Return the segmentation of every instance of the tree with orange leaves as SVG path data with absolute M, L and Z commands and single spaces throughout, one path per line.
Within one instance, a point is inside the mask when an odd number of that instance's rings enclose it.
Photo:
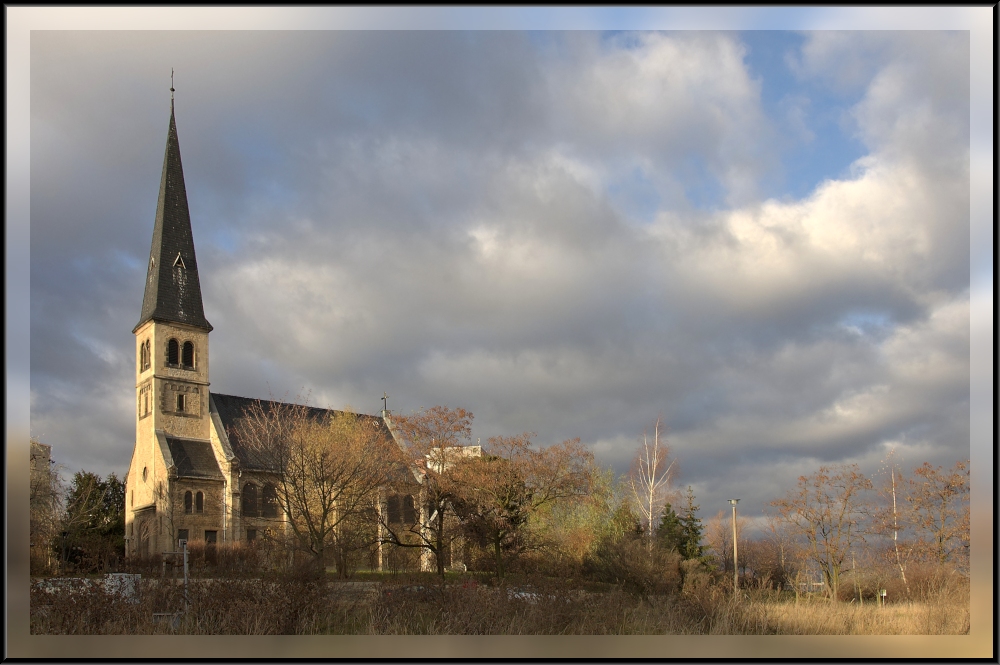
M 504 554 L 520 555 L 528 546 L 523 533 L 533 515 L 542 507 L 561 500 L 586 496 L 590 491 L 594 471 L 592 454 L 575 439 L 539 450 L 533 448 L 530 433 L 512 437 L 491 437 L 485 454 L 480 457 L 466 457 L 456 464 L 454 474 L 448 479 L 453 483 L 452 492 L 454 510 L 468 536 L 493 552 L 498 577 L 504 577 Z
M 458 530 L 448 528 L 448 515 L 452 514 L 451 503 L 457 486 L 453 479 L 457 462 L 466 456 L 478 454 L 479 449 L 464 445 L 470 439 L 473 414 L 463 408 L 451 409 L 445 406 L 436 406 L 408 416 L 394 416 L 390 425 L 403 442 L 409 462 L 420 478 L 421 486 L 420 504 L 417 511 L 419 516 L 414 523 L 401 526 L 381 517 L 382 541 L 399 547 L 418 547 L 427 555 L 433 556 L 438 575 L 444 576 L 446 557 L 452 542 L 458 535 Z M 422 567 L 427 565 L 427 559 L 422 557 Z

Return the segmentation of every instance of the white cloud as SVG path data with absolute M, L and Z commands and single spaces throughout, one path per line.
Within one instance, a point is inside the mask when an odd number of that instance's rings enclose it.
M 623 159 L 629 169 L 635 164 L 652 164 L 657 171 L 690 168 L 691 163 L 703 163 L 706 176 L 717 179 L 731 201 L 743 201 L 752 196 L 762 171 L 776 166 L 767 138 L 773 133 L 760 107 L 760 84 L 749 76 L 743 61 L 745 49 L 733 36 L 722 33 L 643 33 L 622 35 L 603 44 L 588 35 L 568 40 L 573 48 L 574 61 L 558 63 L 547 74 L 554 107 L 552 122 L 555 134 L 571 142 L 600 150 L 598 160 Z M 687 186 L 695 186 L 689 173 Z
M 375 412 L 384 389 L 399 412 L 443 402 L 476 412 L 477 437 L 536 430 L 542 443 L 581 435 L 603 462 L 626 466 L 642 428 L 663 413 L 687 483 L 707 492 L 754 492 L 737 481 L 744 466 L 764 478 L 758 499 L 825 460 L 871 460 L 888 440 L 945 463 L 968 439 L 968 233 L 969 185 L 961 35 L 811 34 L 796 67 L 804 82 L 769 119 L 760 106 L 761 81 L 749 77 L 736 33 L 547 35 L 544 50 L 518 35 L 335 34 L 335 38 L 185 35 L 181 43 L 157 36 L 146 51 L 134 35 L 120 42 L 146 70 L 124 76 L 119 52 L 97 48 L 76 68 L 71 49 L 44 60 L 31 109 L 46 123 L 32 185 L 32 421 L 67 446 L 76 427 L 92 428 L 79 456 L 109 449 L 104 418 L 127 450 L 132 431 L 130 334 L 141 299 L 142 278 L 126 262 L 106 263 L 109 250 L 131 252 L 144 267 L 165 130 L 166 92 L 156 104 L 140 81 L 176 50 L 187 52 L 180 132 L 207 316 L 212 323 L 212 390 L 261 397 L 312 390 L 313 403 Z M 869 152 L 847 177 L 827 181 L 801 199 L 757 200 L 755 184 L 778 164 L 772 125 L 823 111 L 816 89 L 842 98 Z M 116 143 L 113 119 L 138 103 L 142 115 Z M 102 144 L 118 156 L 92 172 L 86 154 Z M 241 55 L 252 46 L 270 68 L 250 73 Z M 93 85 L 64 90 L 61 82 L 83 74 Z M 76 328 L 101 344 L 80 345 L 65 331 Z M 125 401 L 90 399 L 117 390 Z

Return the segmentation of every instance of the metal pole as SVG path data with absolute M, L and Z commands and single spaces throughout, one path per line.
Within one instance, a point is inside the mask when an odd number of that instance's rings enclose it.
M 736 505 L 740 499 L 728 499 L 732 506 L 733 541 L 734 586 L 734 595 L 738 590 L 738 566 L 737 533 L 736 510 Z
M 183 559 L 184 589 L 184 596 L 185 612 L 186 614 L 189 608 L 188 583 L 188 575 L 189 571 L 188 562 L 187 540 L 181 540 Z

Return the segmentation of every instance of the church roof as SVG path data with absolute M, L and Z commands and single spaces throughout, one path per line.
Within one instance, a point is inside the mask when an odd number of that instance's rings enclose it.
M 249 470 L 272 471 L 267 459 L 241 439 L 239 435 L 240 425 L 248 409 L 258 402 L 266 413 L 282 405 L 290 406 L 285 403 L 215 393 L 211 393 L 211 402 L 225 430 L 231 449 L 240 462 L 242 468 Z M 372 421 L 381 433 L 386 442 L 394 442 L 393 436 L 383 418 L 364 414 L 357 414 L 359 418 Z M 316 420 L 321 420 L 344 412 L 313 407 L 307 407 L 309 417 Z
M 224 479 L 219 467 L 209 442 L 183 439 L 167 436 L 166 439 L 173 461 L 178 476 L 218 479 Z
M 187 324 L 208 331 L 213 329 L 204 314 L 200 285 L 173 107 L 171 101 L 171 111 L 151 248 L 141 316 L 136 328 L 150 320 Z

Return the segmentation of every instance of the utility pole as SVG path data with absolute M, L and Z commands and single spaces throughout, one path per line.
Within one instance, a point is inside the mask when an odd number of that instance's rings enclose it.
M 733 542 L 734 585 L 734 594 L 738 593 L 738 569 L 737 546 L 737 533 L 736 510 L 736 505 L 740 499 L 728 499 L 732 507 Z

